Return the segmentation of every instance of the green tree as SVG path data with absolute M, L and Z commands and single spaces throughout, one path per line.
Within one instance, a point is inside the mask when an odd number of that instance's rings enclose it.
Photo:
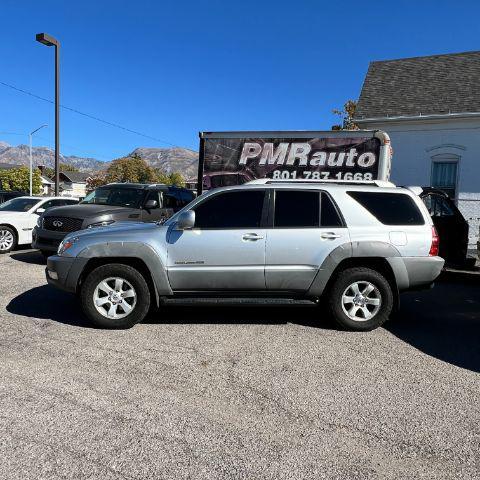
M 181 187 L 185 185 L 185 180 L 183 176 L 180 172 L 173 172 L 169 174 L 165 173 L 162 169 L 156 169 L 155 171 L 157 179 L 156 182 L 168 185 L 173 185 Z
M 176 186 L 183 187 L 185 184 L 185 180 L 181 173 L 177 172 L 172 172 L 169 176 L 169 183 Z
M 20 168 L 0 170 L 0 181 L 3 189 L 10 191 L 16 191 L 14 190 L 29 192 L 29 169 L 26 167 L 20 167 Z M 41 184 L 40 171 L 34 168 L 32 176 L 32 194 L 41 194 Z
M 155 171 L 156 175 L 156 182 L 164 184 L 170 184 L 170 176 L 160 169 L 158 169 Z
M 157 181 L 157 176 L 153 168 L 148 165 L 139 155 L 135 154 L 130 157 L 124 157 L 113 161 L 106 170 L 106 182 L 128 182 L 151 183 Z
M 357 105 L 357 101 L 353 100 L 348 100 L 344 105 L 342 110 L 335 109 L 331 111 L 336 115 L 340 116 L 342 120 L 342 125 L 333 125 L 331 130 L 357 130 L 359 129 L 358 125 L 354 121 L 354 117 Z

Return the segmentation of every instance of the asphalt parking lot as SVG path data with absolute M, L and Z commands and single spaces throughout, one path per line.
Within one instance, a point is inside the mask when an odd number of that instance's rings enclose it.
M 404 294 L 401 311 L 385 327 L 369 333 L 349 333 L 338 331 L 312 306 L 234 304 L 169 306 L 129 331 L 104 331 L 88 327 L 73 296 L 45 285 L 43 257 L 33 251 L 19 251 L 0 257 L 0 477 L 7 479 L 173 479 L 424 479 L 479 479 L 480 475 L 480 283 L 446 278 L 434 290 Z

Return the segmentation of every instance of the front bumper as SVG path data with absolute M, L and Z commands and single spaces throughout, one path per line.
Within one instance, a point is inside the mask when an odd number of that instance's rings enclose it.
M 63 290 L 75 293 L 78 285 L 81 274 L 85 266 L 89 259 L 80 257 L 66 257 L 55 255 L 47 258 L 46 276 L 47 282 L 52 285 Z
M 59 244 L 63 239 L 69 232 L 61 232 L 48 230 L 40 228 L 37 226 L 33 229 L 32 236 L 32 248 L 48 251 L 57 252 Z

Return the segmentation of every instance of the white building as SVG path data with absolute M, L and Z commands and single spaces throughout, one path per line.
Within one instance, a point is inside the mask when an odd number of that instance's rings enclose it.
M 49 196 L 53 194 L 51 193 L 54 192 L 54 183 L 51 179 L 46 176 L 42 174 L 41 175 L 40 177 L 41 181 L 41 195 Z
M 441 188 L 457 201 L 459 207 L 470 225 L 470 242 L 473 247 L 478 235 L 480 218 L 480 52 L 461 53 L 372 62 L 369 67 L 357 106 L 355 122 L 362 128 L 385 130 L 390 136 L 393 148 L 392 181 L 399 185 L 420 185 Z
M 71 196 L 83 199 L 86 195 L 86 187 L 87 181 L 91 174 L 80 172 L 70 172 L 59 172 L 60 188 L 60 194 L 63 196 Z

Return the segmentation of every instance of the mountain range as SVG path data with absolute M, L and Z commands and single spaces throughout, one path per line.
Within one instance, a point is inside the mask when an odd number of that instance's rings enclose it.
M 165 148 L 139 147 L 124 156 L 129 156 L 137 154 L 147 162 L 150 166 L 160 169 L 166 173 L 179 172 L 186 178 L 196 177 L 198 162 L 198 153 L 188 149 L 179 147 Z M 25 145 L 12 146 L 5 142 L 0 141 L 0 163 L 23 165 L 29 166 L 29 147 Z M 82 172 L 94 172 L 108 168 L 110 162 L 101 161 L 97 159 L 89 157 L 69 156 L 60 155 L 60 162 L 69 165 L 73 166 Z M 34 166 L 43 165 L 49 167 L 54 167 L 54 152 L 51 148 L 45 147 L 32 147 L 32 158 Z

